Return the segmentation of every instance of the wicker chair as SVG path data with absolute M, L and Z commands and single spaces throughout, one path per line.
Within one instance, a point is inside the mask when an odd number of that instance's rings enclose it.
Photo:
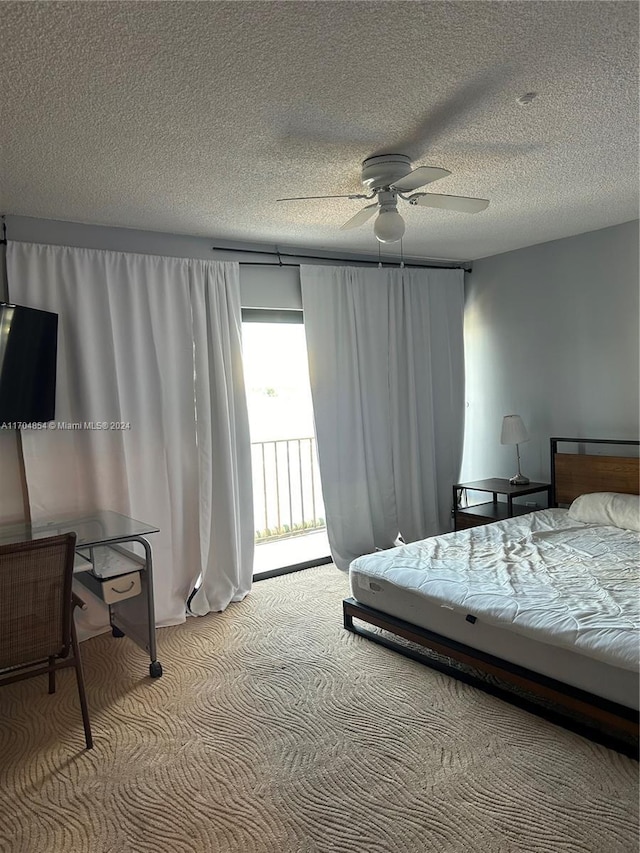
M 72 592 L 72 581 L 76 535 L 71 533 L 48 538 L 0 546 L 0 686 L 37 675 L 49 673 L 49 693 L 55 693 L 55 673 L 58 668 L 75 667 L 87 749 L 93 746 L 80 656 L 73 617 L 73 606 L 81 603 Z

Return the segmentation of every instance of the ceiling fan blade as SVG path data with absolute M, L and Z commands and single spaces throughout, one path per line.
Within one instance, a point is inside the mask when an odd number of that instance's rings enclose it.
M 410 199 L 411 203 L 421 206 L 451 210 L 469 213 L 477 213 L 487 208 L 489 204 L 489 200 L 483 199 L 437 194 L 423 193 L 415 196 Z
M 394 189 L 402 191 L 411 191 L 430 183 L 443 178 L 451 174 L 448 170 L 436 167 L 420 166 L 393 184 Z
M 303 200 L 325 199 L 332 198 L 347 198 L 352 199 L 367 198 L 371 197 L 363 194 L 347 194 L 343 195 L 329 195 L 306 197 L 295 197 L 281 198 L 274 200 L 278 202 L 284 201 Z
M 377 201 L 374 203 L 363 208 L 341 226 L 340 230 L 345 230 L 358 227 L 363 224 L 374 215 L 378 207 Z

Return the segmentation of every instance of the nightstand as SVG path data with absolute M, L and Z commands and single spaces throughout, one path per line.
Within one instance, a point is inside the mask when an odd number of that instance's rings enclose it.
M 484 480 L 453 484 L 454 530 L 465 529 L 501 520 L 533 511 L 533 508 L 513 503 L 514 498 L 543 492 L 547 492 L 547 505 L 551 506 L 551 483 L 531 482 L 527 485 L 519 486 L 511 485 L 508 479 L 493 478 Z M 470 490 L 491 493 L 493 500 L 468 507 L 459 507 L 459 498 L 462 490 Z M 498 501 L 498 495 L 506 496 L 506 501 Z

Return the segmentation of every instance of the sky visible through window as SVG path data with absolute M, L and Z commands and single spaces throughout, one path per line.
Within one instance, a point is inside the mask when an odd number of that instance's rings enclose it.
M 313 418 L 304 327 L 300 324 L 243 323 L 243 359 L 252 443 L 281 439 L 310 437 L 314 435 Z

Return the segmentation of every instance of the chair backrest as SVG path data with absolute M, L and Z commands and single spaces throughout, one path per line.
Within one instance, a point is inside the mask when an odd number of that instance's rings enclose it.
M 72 596 L 71 590 L 74 562 L 76 535 L 71 533 L 25 542 L 0 546 L 0 670 L 21 666 L 55 656 L 67 657 L 71 642 Z

